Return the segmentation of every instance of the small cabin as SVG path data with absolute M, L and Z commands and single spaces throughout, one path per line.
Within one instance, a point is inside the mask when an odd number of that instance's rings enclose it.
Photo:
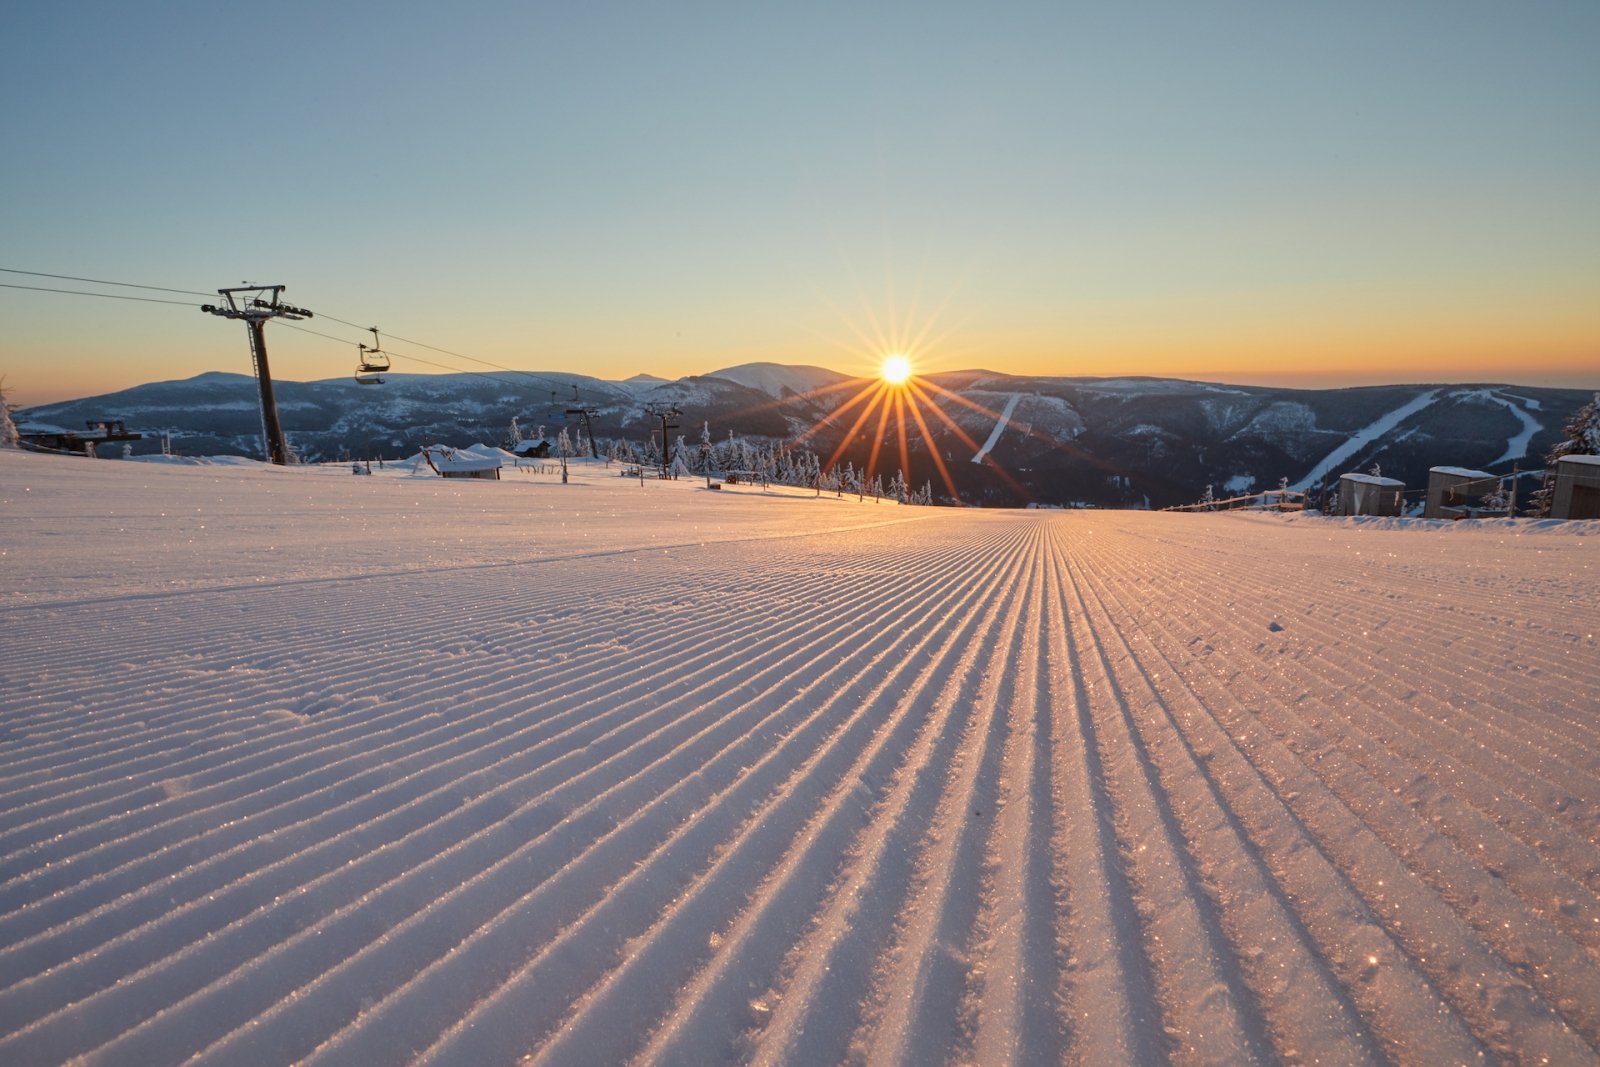
M 544 459 L 549 457 L 551 449 L 550 441 L 526 439 L 517 443 L 510 451 L 519 459 Z
M 24 423 L 18 427 L 19 442 L 25 447 L 44 451 L 78 453 L 91 457 L 95 457 L 99 444 L 142 440 L 142 433 L 126 431 L 124 420 L 87 420 L 85 431 L 73 431 L 46 424 Z
M 502 462 L 499 455 L 486 455 L 471 451 L 437 445 L 425 448 L 422 453 L 429 465 L 443 478 L 475 478 L 499 480 Z
M 1404 488 L 1404 482 L 1375 475 L 1348 472 L 1340 477 L 1339 486 L 1338 514 L 1342 516 L 1399 516 L 1402 512 Z
M 1556 465 L 1556 474 L 1550 514 L 1553 519 L 1600 519 L 1600 455 L 1566 455 L 1559 458 Z
M 1430 467 L 1425 507 L 1422 517 L 1433 519 L 1458 519 L 1475 517 L 1482 512 L 1481 499 L 1497 492 L 1500 486 L 1500 478 L 1483 471 L 1449 466 Z

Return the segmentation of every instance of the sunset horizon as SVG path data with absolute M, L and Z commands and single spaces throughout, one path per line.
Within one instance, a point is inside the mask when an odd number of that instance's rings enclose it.
M 9 16 L 0 86 L 27 105 L 1 118 L 13 161 L 4 178 L 0 366 L 8 397 L 24 407 L 250 365 L 243 329 L 197 311 L 221 287 L 272 283 L 316 318 L 270 332 L 274 373 L 303 382 L 348 374 L 370 326 L 421 343 L 394 370 L 425 373 L 499 366 L 677 378 L 750 362 L 821 365 L 868 376 L 892 353 L 910 351 L 923 372 L 981 368 L 1027 376 L 1132 375 L 1313 388 L 1460 380 L 1600 389 L 1600 138 L 1592 118 L 1600 104 L 1600 7 L 1549 1 L 1520 9 L 1428 3 L 1391 11 L 1164 5 L 1138 11 L 1021 2 L 986 12 L 952 4 L 724 11 L 708 7 L 530 11 L 496 5 L 448 14 L 420 4 L 279 9 L 270 20 L 230 24 L 110 6 L 88 21 L 45 4 Z M 271 40 L 271 48 L 240 51 L 240 34 Z

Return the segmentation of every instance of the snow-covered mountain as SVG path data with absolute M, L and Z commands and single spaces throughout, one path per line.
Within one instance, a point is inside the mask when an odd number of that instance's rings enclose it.
M 709 376 L 724 379 L 765 393 L 777 399 L 793 396 L 815 396 L 830 388 L 852 380 L 847 376 L 822 367 L 756 362 L 712 372 Z
M 644 443 L 661 432 L 657 412 L 674 411 L 672 437 L 793 442 L 839 462 L 891 471 L 903 465 L 913 485 L 931 481 L 969 502 L 1008 505 L 1026 502 L 1165 505 L 1196 500 L 1209 483 L 1218 495 L 1276 487 L 1280 478 L 1309 489 L 1343 472 L 1374 467 L 1419 489 L 1431 465 L 1474 467 L 1498 473 L 1539 468 L 1567 417 L 1588 399 L 1587 392 L 1476 384 L 1298 390 L 1145 378 L 1102 379 L 1016 376 L 977 369 L 918 377 L 904 405 L 875 405 L 876 384 L 818 367 L 754 363 L 673 381 L 641 375 L 622 383 L 557 371 L 443 375 L 389 374 L 383 387 L 360 386 L 348 379 L 276 383 L 281 419 L 293 446 L 307 459 L 411 454 L 423 443 L 503 442 L 515 417 L 522 434 L 555 436 L 575 407 L 590 410 L 595 436 Z M 148 436 L 135 451 L 155 451 L 166 433 L 173 448 L 191 454 L 261 454 L 255 382 L 247 375 L 214 372 L 20 412 L 20 421 L 78 427 L 88 420 L 117 419 Z

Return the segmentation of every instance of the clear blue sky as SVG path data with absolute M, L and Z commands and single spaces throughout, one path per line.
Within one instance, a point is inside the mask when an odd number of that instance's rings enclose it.
M 868 372 L 887 349 L 911 348 L 921 371 L 974 366 L 1029 373 L 1149 374 L 1317 384 L 1405 380 L 1495 380 L 1600 386 L 1600 2 L 1562 3 L 472 4 L 17 3 L 0 16 L 1 267 L 205 290 L 245 281 L 288 284 L 291 302 L 516 368 L 679 376 L 758 359 Z M 0 289 L 0 371 L 13 398 L 27 404 L 217 369 L 248 371 L 243 327 L 184 308 Z M 351 371 L 357 332 L 321 321 L 343 344 L 272 327 L 273 364 L 283 378 L 334 377 Z M 63 284 L 0 274 L 9 284 Z

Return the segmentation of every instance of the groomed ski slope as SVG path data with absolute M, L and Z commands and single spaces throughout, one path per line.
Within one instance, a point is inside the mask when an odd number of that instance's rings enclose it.
M 632 482 L 598 471 L 470 483 L 252 466 L 183 468 L 0 454 L 0 1062 L 14 1064 L 1150 1063 L 1593 1063 L 1600 1058 L 1600 568 L 1600 524 L 1434 526 L 1240 515 L 958 511 Z

